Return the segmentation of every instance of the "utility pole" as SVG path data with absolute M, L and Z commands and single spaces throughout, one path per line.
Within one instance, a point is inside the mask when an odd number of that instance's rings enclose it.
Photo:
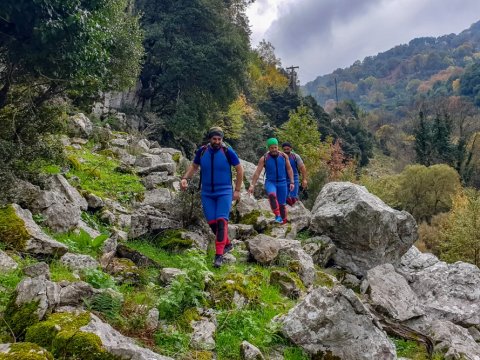
M 335 82 L 335 87 L 336 101 L 336 105 L 338 108 L 338 93 L 337 80 L 335 76 L 334 80 Z
M 299 66 L 291 66 L 285 69 L 290 71 L 289 72 L 288 74 L 289 76 L 289 86 L 291 91 L 295 93 L 298 91 L 298 85 L 297 87 L 298 78 L 297 73 L 295 70 L 295 69 L 299 69 Z

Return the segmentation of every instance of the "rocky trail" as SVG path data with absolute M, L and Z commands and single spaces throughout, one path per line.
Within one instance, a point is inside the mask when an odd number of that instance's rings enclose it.
M 410 214 L 392 209 L 363 187 L 350 183 L 329 183 L 321 191 L 311 212 L 300 203 L 289 209 L 289 224 L 281 226 L 275 224 L 259 180 L 253 199 L 243 190 L 241 199 L 234 207 L 228 233 L 236 250 L 226 256 L 220 279 L 209 268 L 204 271 L 170 266 L 174 259 L 196 248 L 204 258 L 213 237 L 202 218 L 194 183 L 190 192 L 179 192 L 180 176 L 188 162 L 178 150 L 162 147 L 143 138 L 95 127 L 85 115 L 78 114 L 70 118 L 70 134 L 63 139 L 70 163 L 69 169 L 45 176 L 41 186 L 19 181 L 12 203 L 0 210 L 0 269 L 3 274 L 16 274 L 18 281 L 12 289 L 1 285 L 4 338 L 11 340 L 0 345 L 0 359 L 202 359 L 229 358 L 216 353 L 220 335 L 228 325 L 231 310 L 246 308 L 256 302 L 262 305 L 260 286 L 249 271 L 255 266 L 268 271 L 269 284 L 279 291 L 288 307 L 278 311 L 271 321 L 282 341 L 301 350 L 308 359 L 397 359 L 397 349 L 392 337 L 418 342 L 426 354 L 438 359 L 480 359 L 480 268 L 460 261 L 450 265 L 429 254 L 422 253 L 412 245 L 417 239 L 417 225 Z M 161 346 L 150 343 L 157 333 L 172 331 L 157 300 L 131 305 L 128 311 L 142 313 L 141 331 L 119 331 L 131 328 L 115 322 L 111 325 L 102 301 L 120 306 L 128 303 L 121 284 L 128 284 L 133 291 L 152 293 L 182 285 L 181 278 L 191 282 L 199 274 L 204 277 L 198 281 L 206 286 L 201 295 L 207 300 L 195 307 L 194 317 L 185 317 L 188 353 L 165 355 Z M 302 359 L 282 352 L 282 344 L 264 352 L 239 333 L 236 338 L 241 344 L 235 351 L 243 359 Z M 171 258 L 156 258 L 139 246 L 158 240 L 162 248 L 171 251 Z M 253 163 L 243 162 L 247 182 L 256 168 Z M 111 286 L 93 286 L 105 279 L 113 279 Z M 145 268 L 155 280 L 142 281 Z M 56 234 L 72 234 L 68 240 Z M 118 163 L 110 169 L 112 158 Z M 60 277 L 58 268 L 67 273 Z M 212 256 L 206 258 L 209 267 Z

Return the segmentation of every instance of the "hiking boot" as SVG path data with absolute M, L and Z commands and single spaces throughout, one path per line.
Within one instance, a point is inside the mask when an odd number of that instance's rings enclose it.
M 213 266 L 216 268 L 220 268 L 223 262 L 223 255 L 215 255 L 215 258 Z
M 227 244 L 224 248 L 224 254 L 225 254 L 233 250 L 233 245 L 234 244 L 231 243 Z
M 281 224 L 283 224 L 283 220 L 281 216 L 276 216 L 275 218 L 275 222 Z

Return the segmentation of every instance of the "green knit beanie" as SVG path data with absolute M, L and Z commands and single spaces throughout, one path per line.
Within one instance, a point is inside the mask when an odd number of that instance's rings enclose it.
M 269 138 L 267 141 L 267 148 L 268 148 L 273 145 L 277 145 L 278 147 L 278 140 L 275 138 Z

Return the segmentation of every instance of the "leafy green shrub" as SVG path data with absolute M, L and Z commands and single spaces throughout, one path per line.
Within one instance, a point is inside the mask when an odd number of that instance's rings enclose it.
M 57 234 L 53 234 L 53 236 L 56 240 L 66 244 L 71 252 L 75 252 L 96 255 L 99 251 L 104 242 L 109 236 L 108 234 L 102 234 L 93 239 L 91 237 L 88 233 L 81 229 L 78 234 L 74 232 L 70 232 Z
M 122 305 L 122 301 L 119 297 L 107 292 L 103 292 L 94 296 L 90 299 L 84 299 L 84 303 L 87 309 L 88 310 L 93 311 L 91 310 L 97 311 L 105 315 L 108 320 L 113 320 L 118 319 Z
M 113 288 L 117 288 L 114 279 L 109 275 L 100 270 L 96 269 L 89 268 L 84 270 L 82 276 L 83 274 L 83 279 L 95 288 L 100 289 Z
M 183 264 L 186 275 L 176 277 L 164 294 L 160 296 L 158 309 L 162 318 L 171 319 L 176 317 L 183 313 L 186 308 L 200 306 L 206 303 L 205 284 L 206 280 L 211 274 L 207 267 L 204 255 L 195 250 L 189 250 L 186 254 Z
M 155 343 L 160 348 L 160 352 L 165 355 L 170 356 L 176 355 L 180 353 L 184 353 L 187 351 L 190 340 L 190 335 L 186 334 L 170 328 L 170 331 L 159 331 L 154 335 Z

